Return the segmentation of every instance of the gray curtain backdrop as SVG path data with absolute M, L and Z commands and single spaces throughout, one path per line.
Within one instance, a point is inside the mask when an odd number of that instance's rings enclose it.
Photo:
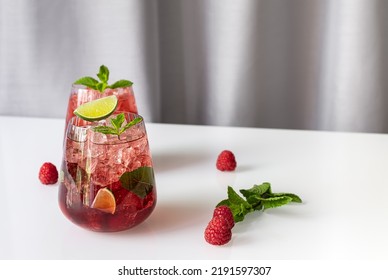
M 147 121 L 175 123 L 280 128 L 373 132 L 388 133 L 388 51 L 388 1 L 380 0 L 165 0 L 0 0 L 0 115 L 15 115 L 39 117 L 64 117 L 71 83 L 80 76 L 96 74 L 100 65 L 105 64 L 111 69 L 111 81 L 123 78 L 132 80 L 139 110 Z

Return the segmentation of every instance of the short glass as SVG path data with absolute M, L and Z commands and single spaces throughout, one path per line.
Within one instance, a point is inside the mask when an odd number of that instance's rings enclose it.
M 153 166 L 144 120 L 137 114 L 125 113 L 125 121 L 129 122 L 137 117 L 141 118 L 141 121 L 128 129 L 118 137 L 117 135 L 107 135 L 93 131 L 94 127 L 99 126 L 110 125 L 110 119 L 116 115 L 102 121 L 91 123 L 83 122 L 83 126 L 78 125 L 79 121 L 78 117 L 71 118 L 67 127 L 61 171 L 59 190 L 59 205 L 64 215 L 74 223 L 89 230 L 110 232 L 126 230 L 143 222 L 154 210 L 156 202 L 156 190 Z
M 112 89 L 108 88 L 102 93 L 97 90 L 86 87 L 82 85 L 77 85 L 73 84 L 71 89 L 66 116 L 66 127 L 69 122 L 71 118 L 75 116 L 73 112 L 77 108 L 84 103 L 104 97 L 112 95 L 116 95 L 118 99 L 118 104 L 115 112 L 128 112 L 138 114 L 138 111 L 135 98 L 134 93 L 132 86 L 125 87 Z

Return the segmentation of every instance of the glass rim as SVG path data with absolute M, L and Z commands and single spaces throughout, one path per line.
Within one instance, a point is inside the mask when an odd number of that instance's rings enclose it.
M 86 124 L 82 125 L 78 125 L 74 124 L 74 123 L 76 119 L 80 121 L 81 122 L 87 122 L 76 116 L 74 116 L 69 120 L 65 134 L 65 137 L 73 141 L 80 142 L 85 142 L 87 139 L 87 133 L 90 128 L 90 125 Z
M 72 90 L 91 90 L 98 91 L 97 89 L 93 89 L 81 84 L 77 84 L 73 83 L 71 85 Z M 103 91 L 105 92 L 107 90 L 115 90 L 128 88 L 132 88 L 133 86 L 134 85 L 129 85 L 131 86 L 120 87 L 112 89 L 113 88 L 107 88 Z
M 83 120 L 83 119 L 77 116 L 72 116 L 68 123 L 68 127 L 66 133 L 66 137 L 74 141 L 82 142 L 87 140 L 85 138 L 91 138 L 95 135 L 100 132 L 93 131 L 93 128 L 100 125 L 104 122 L 109 123 L 106 121 L 120 114 L 123 114 L 127 116 L 130 116 L 129 120 L 132 120 L 138 117 L 142 118 L 139 122 L 127 129 L 132 130 L 136 128 L 141 129 L 146 136 L 146 131 L 144 118 L 140 115 L 135 113 L 129 112 L 115 112 L 106 118 L 101 120 L 92 122 Z M 90 142 L 97 145 L 113 145 L 122 144 L 135 141 L 141 138 L 142 136 L 135 137 L 128 140 L 129 135 L 124 133 L 125 138 L 121 139 L 116 135 L 107 135 L 108 138 L 113 136 L 118 138 L 118 141 L 99 143 L 92 140 L 94 139 L 89 139 Z M 73 137 L 69 137 L 69 133 L 71 135 L 76 135 L 76 139 Z M 79 121 L 80 125 L 73 123 Z M 89 132 L 91 134 L 88 136 Z
M 76 125 L 74 126 L 83 127 L 90 127 L 94 126 L 100 122 L 104 121 L 111 118 L 113 116 L 121 114 L 130 115 L 136 116 L 133 118 L 140 117 L 141 119 L 142 120 L 138 123 L 137 124 L 143 123 L 144 121 L 144 117 L 141 115 L 137 113 L 130 112 L 124 111 L 116 111 L 104 119 L 103 119 L 96 121 L 88 121 L 83 119 L 78 116 L 74 115 L 69 119 L 68 125 L 74 125 L 73 122 L 77 119 L 83 122 L 88 123 L 90 124 L 88 125 Z

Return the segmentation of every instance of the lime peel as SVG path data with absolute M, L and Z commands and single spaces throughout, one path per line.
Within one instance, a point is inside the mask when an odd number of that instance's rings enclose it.
M 118 103 L 118 98 L 114 95 L 113 95 L 90 101 L 79 106 L 73 113 L 77 116 L 84 120 L 89 121 L 96 121 L 104 119 L 110 116 L 114 112 L 116 108 Z

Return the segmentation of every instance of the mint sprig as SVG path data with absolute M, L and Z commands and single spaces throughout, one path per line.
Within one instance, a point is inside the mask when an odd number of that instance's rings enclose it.
M 121 113 L 116 116 L 116 118 L 111 118 L 110 120 L 111 126 L 97 126 L 92 128 L 93 131 L 105 134 L 117 135 L 120 139 L 120 135 L 129 128 L 133 126 L 142 121 L 142 117 L 137 117 L 123 126 L 125 119 L 124 113 Z
M 128 80 L 121 80 L 117 81 L 110 85 L 108 84 L 109 76 L 110 73 L 108 68 L 104 65 L 100 65 L 99 73 L 97 73 L 98 80 L 92 77 L 87 76 L 79 79 L 74 82 L 74 84 L 81 85 L 83 85 L 89 88 L 97 90 L 102 93 L 107 88 L 116 89 L 114 88 L 126 87 L 130 86 L 134 83 Z
M 294 194 L 290 193 L 274 193 L 272 192 L 270 183 L 266 182 L 260 185 L 255 185 L 249 189 L 242 189 L 238 191 L 244 196 L 242 197 L 229 185 L 227 190 L 228 198 L 218 203 L 217 206 L 224 205 L 228 206 L 231 210 L 236 223 L 243 221 L 246 215 L 254 211 L 259 211 L 264 210 L 269 208 L 273 208 L 280 207 L 287 204 L 291 202 L 301 203 L 302 201 L 300 197 Z

